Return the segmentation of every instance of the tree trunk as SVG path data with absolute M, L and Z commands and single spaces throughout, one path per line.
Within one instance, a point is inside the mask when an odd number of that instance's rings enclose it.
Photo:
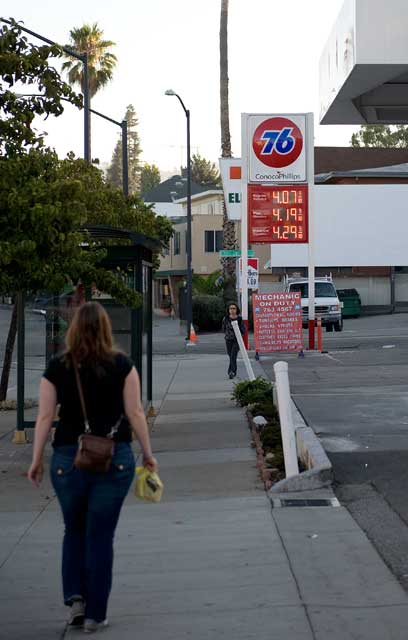
M 13 350 L 14 348 L 17 330 L 17 303 L 15 300 L 13 307 L 7 340 L 6 342 L 0 386 L 0 401 L 6 400 L 11 367 Z
M 229 0 L 221 0 L 220 33 L 220 110 L 221 140 L 222 158 L 228 158 L 232 156 L 229 120 L 228 65 L 228 6 Z M 230 300 L 235 291 L 235 276 L 236 260 L 233 258 L 222 258 L 223 275 L 226 285 L 226 295 Z M 223 243 L 224 249 L 236 249 L 235 226 L 234 222 L 229 220 L 227 216 L 226 204 L 224 199 L 223 208 Z
M 231 146 L 230 130 L 229 123 L 229 91 L 228 86 L 229 82 L 228 75 L 228 6 L 229 0 L 221 0 L 220 35 L 220 109 L 221 131 L 221 143 L 222 157 L 232 157 Z

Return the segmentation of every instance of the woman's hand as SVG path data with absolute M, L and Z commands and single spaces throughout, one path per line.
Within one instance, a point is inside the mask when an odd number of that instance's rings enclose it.
M 158 463 L 156 459 L 157 458 L 151 457 L 143 457 L 143 465 L 151 472 L 157 472 L 158 470 Z
M 38 488 L 43 478 L 44 472 L 44 467 L 42 461 L 37 462 L 32 462 L 27 474 L 28 479 Z

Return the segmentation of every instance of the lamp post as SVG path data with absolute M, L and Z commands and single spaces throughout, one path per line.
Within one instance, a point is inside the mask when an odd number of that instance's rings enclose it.
M 127 122 L 125 119 L 120 122 L 113 119 L 91 108 L 88 110 L 94 114 L 120 127 L 121 127 L 122 147 L 122 176 L 123 178 L 122 183 L 123 191 L 125 196 L 129 196 L 128 169 L 128 159 L 127 136 Z M 16 94 L 17 98 L 24 97 L 44 97 L 43 94 L 31 94 L 27 93 L 25 94 Z M 69 102 L 66 98 L 60 97 L 61 100 Z
M 187 133 L 187 244 L 186 250 L 187 256 L 187 319 L 187 334 L 186 339 L 189 340 L 191 327 L 193 318 L 192 317 L 192 234 L 191 189 L 191 169 L 190 146 L 190 112 L 185 106 L 183 101 L 180 96 L 171 89 L 165 90 L 165 95 L 177 97 L 186 115 Z

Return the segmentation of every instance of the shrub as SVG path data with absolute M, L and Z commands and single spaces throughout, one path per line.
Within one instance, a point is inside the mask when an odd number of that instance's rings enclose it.
M 260 437 L 264 450 L 273 450 L 278 447 L 283 447 L 282 443 L 281 430 L 279 424 L 268 424 L 261 430 Z
M 220 331 L 223 318 L 225 313 L 225 309 L 222 297 L 211 295 L 195 295 L 193 298 L 193 324 L 201 331 Z
M 241 406 L 245 406 L 252 404 L 261 403 L 265 401 L 273 401 L 272 391 L 273 387 L 272 383 L 261 377 L 257 377 L 254 381 L 243 381 L 235 384 L 232 396 L 235 401 Z
M 267 400 L 254 404 L 251 408 L 251 412 L 254 417 L 260 415 L 266 418 L 268 422 L 273 423 L 279 423 L 279 414 L 277 409 L 272 400 Z

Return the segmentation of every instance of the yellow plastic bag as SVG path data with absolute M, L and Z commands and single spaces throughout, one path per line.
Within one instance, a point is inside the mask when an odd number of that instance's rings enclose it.
M 160 502 L 164 489 L 162 481 L 156 472 L 151 472 L 145 466 L 136 467 L 136 479 L 134 493 L 139 499 L 151 502 Z

